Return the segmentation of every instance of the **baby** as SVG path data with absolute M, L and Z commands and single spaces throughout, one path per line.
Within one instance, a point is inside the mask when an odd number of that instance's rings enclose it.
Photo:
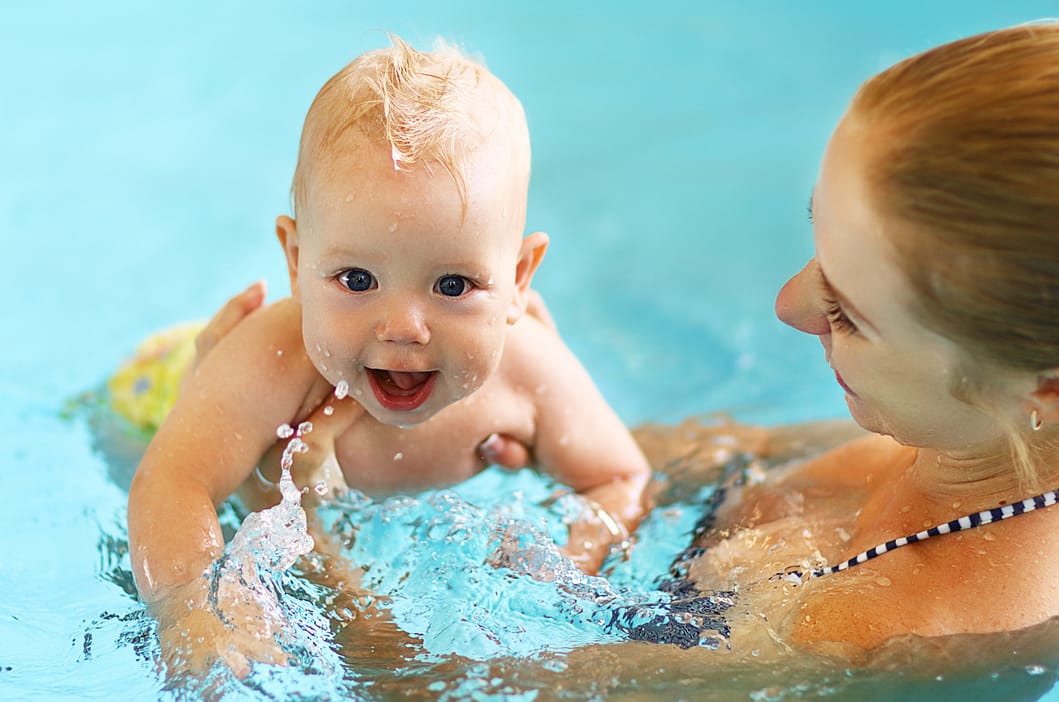
M 324 84 L 306 116 L 293 185 L 294 217 L 280 216 L 275 227 L 289 266 L 292 296 L 254 311 L 225 335 L 197 366 L 146 451 L 129 491 L 129 542 L 138 591 L 165 625 L 196 620 L 195 631 L 233 629 L 209 625 L 201 576 L 223 551 L 224 543 L 215 509 L 253 476 L 259 463 L 271 481 L 279 477 L 262 458 L 275 443 L 277 426 L 313 421 L 312 442 L 320 464 L 329 464 L 349 486 L 372 494 L 456 484 L 486 467 L 477 446 L 494 434 L 529 448 L 537 466 L 586 497 L 598 517 L 572 526 L 566 551 L 586 571 L 597 569 L 608 546 L 638 526 L 649 469 L 641 450 L 553 328 L 526 312 L 532 279 L 549 241 L 543 232 L 523 236 L 530 165 L 529 135 L 520 102 L 496 77 L 452 48 L 420 53 L 394 37 L 392 47 L 360 56 Z M 257 630 L 236 646 L 251 648 L 271 633 Z M 265 660 L 275 657 L 267 649 L 246 655 Z

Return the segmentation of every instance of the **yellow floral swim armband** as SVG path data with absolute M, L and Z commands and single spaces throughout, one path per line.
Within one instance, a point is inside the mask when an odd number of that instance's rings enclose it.
M 175 401 L 184 374 L 195 358 L 195 339 L 205 324 L 197 322 L 180 324 L 153 334 L 145 339 L 138 347 L 133 356 L 122 365 L 109 380 L 107 384 L 111 408 L 134 425 L 147 431 L 156 430 L 170 410 Z

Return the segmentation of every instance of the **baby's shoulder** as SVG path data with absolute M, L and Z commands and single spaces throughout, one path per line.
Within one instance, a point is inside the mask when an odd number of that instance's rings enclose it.
M 555 364 L 580 364 L 559 334 L 554 328 L 547 326 L 535 318 L 527 315 L 508 327 L 501 364 L 502 368 L 535 369 L 543 373 L 555 368 Z
M 301 332 L 301 306 L 290 298 L 285 298 L 254 310 L 242 320 L 218 343 L 218 348 L 222 344 L 234 345 L 246 356 L 256 356 L 265 359 L 274 359 L 280 364 L 297 360 L 306 355 Z
M 305 350 L 301 329 L 301 306 L 290 298 L 285 298 L 255 310 L 242 320 L 221 340 L 207 358 L 214 355 L 225 358 L 234 376 L 246 377 L 246 382 L 259 382 L 273 394 L 278 392 L 287 395 L 301 396 L 317 385 L 320 376 Z

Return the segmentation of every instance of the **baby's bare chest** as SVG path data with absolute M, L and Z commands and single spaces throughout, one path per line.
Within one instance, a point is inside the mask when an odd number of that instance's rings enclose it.
M 455 484 L 475 475 L 487 466 L 478 448 L 490 434 L 499 433 L 515 439 L 532 448 L 535 424 L 531 407 L 516 395 L 503 389 L 484 388 L 473 396 L 447 408 L 424 423 L 405 428 L 381 424 L 366 415 L 336 441 L 336 456 L 349 487 L 371 494 L 413 491 Z

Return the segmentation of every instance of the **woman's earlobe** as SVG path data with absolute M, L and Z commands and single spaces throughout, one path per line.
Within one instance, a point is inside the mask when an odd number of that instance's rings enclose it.
M 1051 371 L 1043 373 L 1038 373 L 1036 380 L 1036 388 L 1032 393 L 1032 397 L 1026 404 L 1029 417 L 1028 422 L 1031 429 L 1037 432 L 1043 424 L 1059 421 L 1059 371 Z

